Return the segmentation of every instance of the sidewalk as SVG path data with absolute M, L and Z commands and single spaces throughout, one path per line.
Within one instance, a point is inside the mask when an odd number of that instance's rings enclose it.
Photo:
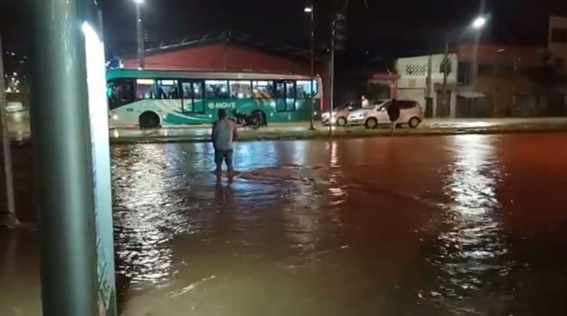
M 396 129 L 396 136 L 475 134 L 513 133 L 528 132 L 567 132 L 567 117 L 565 118 L 521 118 L 477 119 L 426 119 L 416 130 L 406 127 Z M 363 126 L 333 127 L 324 126 L 318 123 L 314 132 L 309 130 L 309 122 L 302 122 L 298 123 L 273 123 L 268 126 L 254 130 L 243 128 L 239 130 L 240 141 L 270 140 L 354 137 L 366 137 L 389 136 L 389 128 L 385 126 L 372 130 L 367 130 Z M 169 127 L 152 130 L 140 130 L 136 128 L 119 128 L 110 130 L 110 143 L 115 144 L 149 143 L 188 142 L 207 142 L 210 138 L 210 125 L 198 126 Z M 14 144 L 21 145 L 30 144 L 30 129 L 27 117 L 9 120 L 10 137 Z
M 417 130 L 406 127 L 396 129 L 396 136 L 425 135 L 485 134 L 532 132 L 567 132 L 567 118 L 532 118 L 528 119 L 431 119 L 424 121 Z M 240 141 L 301 139 L 313 139 L 338 137 L 366 137 L 389 136 L 389 129 L 385 126 L 370 131 L 361 126 L 343 127 L 330 127 L 317 124 L 315 131 L 309 130 L 309 122 L 289 124 L 271 124 L 267 127 L 255 130 L 249 129 L 240 129 L 239 134 Z M 199 127 L 175 128 L 165 128 L 153 130 L 121 129 L 115 129 L 110 131 L 111 143 L 115 144 L 136 143 L 198 142 L 206 142 L 210 140 L 210 126 L 201 126 Z

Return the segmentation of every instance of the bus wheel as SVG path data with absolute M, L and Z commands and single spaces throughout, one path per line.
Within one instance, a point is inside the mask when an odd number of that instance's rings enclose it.
M 251 112 L 252 115 L 258 115 L 261 120 L 261 126 L 267 126 L 267 117 L 264 111 L 257 109 Z
M 156 113 L 152 112 L 145 112 L 140 115 L 139 120 L 139 125 L 141 129 L 155 128 L 159 128 L 160 126 L 160 122 L 159 117 Z

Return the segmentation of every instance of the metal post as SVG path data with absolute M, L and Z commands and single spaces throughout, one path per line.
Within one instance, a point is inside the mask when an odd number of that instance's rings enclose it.
M 8 218 L 8 225 L 14 225 L 18 224 L 15 211 L 15 205 L 12 164 L 11 157 L 11 150 L 9 133 L 9 129 L 7 125 L 6 114 L 6 104 L 7 106 L 5 91 L 4 71 L 3 64 L 3 56 L 2 41 L 0 37 L 0 122 L 2 126 L 2 135 L 4 160 L 5 180 L 7 200 Z
M 329 126 L 329 135 L 332 135 L 332 131 L 333 125 L 332 120 L 333 116 L 334 104 L 334 75 L 335 53 L 335 24 L 337 20 L 333 19 L 332 24 L 331 46 L 330 67 L 329 65 L 330 79 L 329 87 L 330 93 L 329 108 L 329 112 L 331 116 L 331 120 Z
M 311 71 L 310 75 L 311 79 L 310 88 L 310 113 L 311 111 L 310 120 L 310 130 L 315 130 L 314 123 L 314 110 L 315 112 L 314 105 L 314 65 L 314 8 L 312 7 L 310 14 L 310 71 Z
M 87 97 L 86 54 L 79 13 L 84 10 L 86 1 L 78 0 L 43 0 L 30 2 L 34 15 L 33 20 L 34 70 L 32 75 L 33 85 L 31 109 L 32 119 L 32 133 L 39 172 L 40 237 L 41 243 L 41 276 L 43 316 L 97 316 L 97 265 L 95 235 L 92 157 L 89 117 Z
M 136 8 L 137 30 L 137 35 L 138 53 L 139 68 L 144 69 L 145 67 L 145 50 L 144 46 L 143 29 L 142 21 L 141 8 L 141 3 L 137 2 L 136 3 Z
M 449 60 L 449 42 L 450 41 L 446 40 L 445 45 L 445 50 L 443 62 L 443 79 L 442 88 L 443 104 L 446 108 L 449 96 L 447 84 L 448 78 L 448 65 L 450 61 Z

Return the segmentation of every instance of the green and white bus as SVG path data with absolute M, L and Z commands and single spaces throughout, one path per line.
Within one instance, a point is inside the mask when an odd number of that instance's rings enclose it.
M 311 96 L 313 92 L 315 115 L 321 111 L 321 80 L 317 77 L 312 86 L 309 76 L 256 73 L 241 72 L 237 73 L 225 72 L 135 70 L 127 69 L 116 69 L 107 72 L 107 94 L 109 102 L 110 127 L 126 127 L 157 128 L 163 126 L 174 126 L 208 124 L 215 120 L 218 109 L 226 107 L 230 115 L 233 109 L 249 114 L 255 110 L 262 111 L 268 122 L 290 122 L 309 121 L 311 117 Z

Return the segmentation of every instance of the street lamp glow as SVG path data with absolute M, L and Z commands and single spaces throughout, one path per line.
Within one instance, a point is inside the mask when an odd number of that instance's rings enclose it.
M 313 11 L 313 7 L 311 6 L 307 7 L 305 7 L 304 10 L 305 13 L 312 13 Z
M 472 26 L 472 27 L 476 29 L 480 29 L 483 28 L 486 23 L 486 18 L 482 17 L 478 17 L 473 21 Z

